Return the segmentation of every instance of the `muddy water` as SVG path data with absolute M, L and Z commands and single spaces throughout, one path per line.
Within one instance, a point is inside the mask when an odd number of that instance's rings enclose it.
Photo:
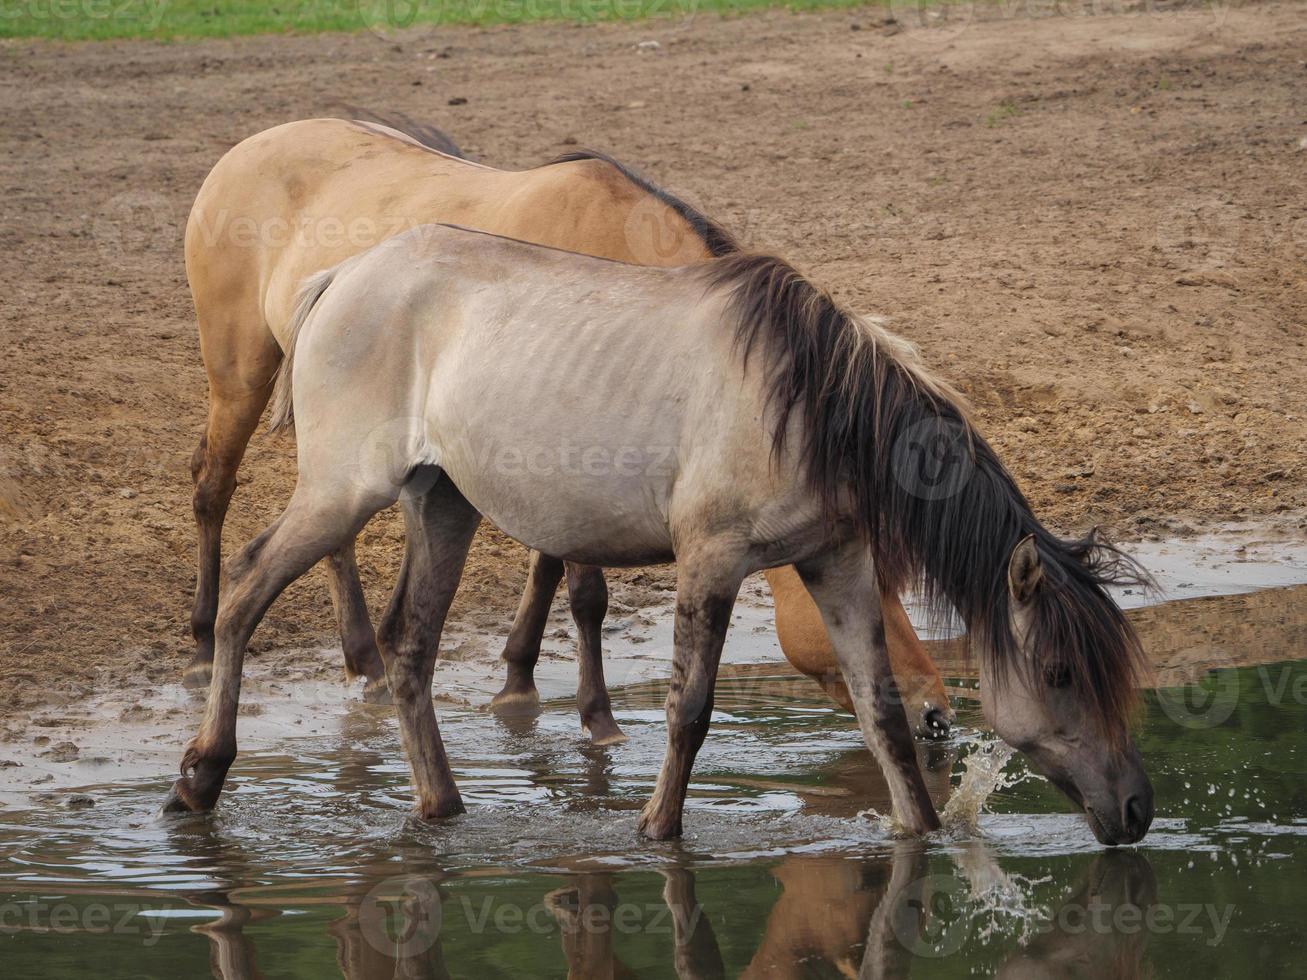
M 396 728 L 387 710 L 352 704 L 328 724 L 266 741 L 239 760 L 220 811 L 210 818 L 160 819 L 154 815 L 169 782 L 164 774 L 11 800 L 0 812 L 0 975 L 19 977 L 322 977 L 895 976 L 1274 977 L 1302 975 L 1300 952 L 1307 882 L 1307 587 L 1173 603 L 1135 612 L 1166 688 L 1147 695 L 1140 745 L 1157 789 L 1158 818 L 1143 846 L 1120 851 L 1103 850 L 1051 788 L 1013 759 L 1002 769 L 970 701 L 952 740 L 919 749 L 937 804 L 965 816 L 986 796 L 974 830 L 963 817 L 925 845 L 892 840 L 869 813 L 887 808 L 884 788 L 852 726 L 803 680 L 763 666 L 736 666 L 721 683 L 714 727 L 696 768 L 684 842 L 652 845 L 635 836 L 635 812 L 650 790 L 662 752 L 661 686 L 653 681 L 625 687 L 614 697 L 628 745 L 595 751 L 578 738 L 571 703 L 551 702 L 540 719 L 509 726 L 472 707 L 446 707 L 441 717 L 470 813 L 436 827 L 412 824 Z M 972 684 L 966 663 L 950 662 L 958 691 Z

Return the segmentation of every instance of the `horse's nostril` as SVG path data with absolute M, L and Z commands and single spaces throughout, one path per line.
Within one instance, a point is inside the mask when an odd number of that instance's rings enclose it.
M 945 735 L 950 731 L 951 723 L 947 712 L 938 707 L 931 707 L 925 712 L 924 719 L 926 733 L 936 738 Z
M 1125 827 L 1130 836 L 1138 839 L 1146 831 L 1151 822 L 1151 809 L 1139 795 L 1133 795 L 1124 804 Z

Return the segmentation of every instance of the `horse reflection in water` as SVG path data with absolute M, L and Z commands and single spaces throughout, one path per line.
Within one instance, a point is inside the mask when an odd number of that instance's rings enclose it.
M 673 864 L 661 868 L 664 915 L 656 920 L 670 935 L 670 960 L 657 972 L 678 978 L 847 976 L 910 977 L 918 960 L 964 960 L 973 911 L 1000 894 L 1009 908 L 1021 883 L 1011 881 L 984 843 L 972 842 L 935 859 L 918 841 L 901 841 L 884 853 L 859 857 L 832 855 L 788 857 L 770 871 L 779 889 L 748 962 L 727 964 L 725 936 L 740 929 L 711 883 L 713 870 Z M 221 980 L 252 980 L 264 977 L 248 927 L 269 921 L 285 906 L 314 904 L 343 910 L 329 926 L 340 975 L 351 980 L 461 977 L 480 971 L 447 951 L 444 938 L 466 928 L 465 906 L 450 894 L 459 884 L 422 845 L 388 845 L 385 853 L 307 896 L 297 891 L 294 899 L 242 884 L 260 879 L 260 863 L 228 840 L 209 822 L 187 822 L 174 827 L 174 847 L 215 884 L 186 898 L 191 904 L 220 911 L 218 920 L 190 927 L 210 942 L 210 969 Z M 1108 852 L 1091 862 L 1069 895 L 1034 934 L 996 969 L 996 976 L 1018 980 L 1040 977 L 1129 978 L 1143 975 L 1146 933 L 1104 932 L 1092 924 L 1116 922 L 1119 909 L 1136 921 L 1156 899 L 1152 870 L 1140 854 Z M 629 929 L 621 927 L 624 881 L 621 872 L 578 870 L 558 886 L 521 900 L 540 912 L 533 925 L 543 964 L 562 954 L 569 977 L 596 980 L 644 975 L 628 962 Z M 888 804 L 888 790 L 867 753 L 852 750 L 822 766 L 817 787 L 791 786 L 812 815 L 846 818 L 860 808 Z M 347 714 L 337 758 L 341 790 L 373 783 L 386 757 L 368 746 L 375 729 L 365 711 Z M 949 795 L 957 745 L 921 743 L 917 753 L 933 799 L 941 806 Z M 517 757 L 519 766 L 547 774 L 555 767 L 549 740 L 528 738 L 538 730 L 535 719 L 500 723 L 515 745 L 539 745 L 540 756 Z M 577 778 L 586 791 L 577 801 L 614 794 L 611 758 L 594 750 Z M 657 703 L 657 689 L 628 689 L 629 707 Z M 636 928 L 652 928 L 653 919 L 644 917 Z M 714 776 L 714 783 L 729 784 L 730 776 Z
M 747 964 L 728 967 L 721 942 L 731 909 L 720 902 L 721 890 L 704 888 L 714 872 L 673 863 L 660 869 L 665 916 L 640 919 L 636 929 L 659 927 L 671 933 L 671 959 L 660 973 L 686 980 L 732 976 L 790 978 L 830 975 L 873 978 L 910 977 L 917 959 L 965 958 L 974 914 L 996 905 L 1025 916 L 1017 926 L 1043 922 L 996 970 L 996 976 L 1018 980 L 1048 976 L 1125 979 L 1144 975 L 1145 931 L 1112 931 L 1111 922 L 1136 921 L 1157 898 L 1148 861 L 1138 853 L 1106 852 L 1091 862 L 1059 907 L 1044 915 L 1028 907 L 1023 883 L 1010 878 L 984 843 L 973 841 L 934 859 L 920 841 L 899 841 L 886 853 L 864 856 L 791 856 L 770 871 L 780 889 Z M 330 927 L 340 974 L 349 980 L 456 977 L 476 974 L 478 966 L 447 957 L 442 935 L 463 927 L 463 905 L 449 899 L 455 880 L 419 845 L 393 857 L 390 850 L 310 898 L 298 894 L 293 905 L 316 904 L 344 909 Z M 598 980 L 642 975 L 622 959 L 630 930 L 622 928 L 622 873 L 578 869 L 564 884 L 526 902 L 542 910 L 532 929 L 539 944 L 558 944 L 571 979 Z M 256 864 L 204 822 L 192 834 L 179 828 L 174 842 L 180 852 L 195 855 L 195 870 L 215 877 L 215 887 L 187 897 L 192 904 L 221 911 L 219 920 L 191 927 L 210 941 L 212 973 L 221 980 L 252 980 L 263 977 L 247 927 L 274 917 L 286 898 L 234 884 L 258 879 Z M 836 815 L 868 802 L 865 794 L 843 794 L 843 786 L 865 787 L 869 760 L 855 751 L 829 765 L 822 775 L 823 793 L 804 800 L 806 807 Z M 362 782 L 382 759 L 346 733 L 341 780 Z M 598 752 L 584 780 L 600 791 L 608 789 L 609 769 Z M 937 800 L 945 798 L 953 757 L 948 753 L 926 769 L 940 775 Z M 542 963 L 555 958 L 542 948 Z
M 665 868 L 663 896 L 675 947 L 669 973 L 683 980 L 706 980 L 728 976 L 790 978 L 830 975 L 870 978 L 911 976 L 915 960 L 968 955 L 960 946 L 969 928 L 964 907 L 981 865 L 992 865 L 979 876 L 1003 874 L 980 844 L 953 874 L 933 870 L 920 842 L 901 842 L 887 855 L 857 859 L 833 857 L 790 857 L 772 871 L 782 891 L 768 915 L 761 940 L 748 963 L 735 975 L 727 969 L 713 921 L 729 911 L 703 906 L 696 894 L 696 872 L 686 867 Z M 1027 941 L 998 966 L 996 976 L 1010 980 L 1052 977 L 1124 979 L 1145 976 L 1146 931 L 1109 928 L 1114 921 L 1140 921 L 1157 896 L 1151 867 L 1140 853 L 1108 853 L 1094 858 L 1075 887 Z M 365 880 L 338 897 L 347 913 L 331 927 L 342 975 L 353 980 L 459 976 L 475 972 L 472 966 L 446 962 L 441 945 L 444 895 L 436 880 L 415 876 L 380 889 Z M 622 931 L 614 925 L 621 904 L 619 876 L 610 872 L 583 872 L 542 898 L 556 924 L 570 979 L 599 980 L 640 975 L 621 958 Z M 232 918 L 225 927 L 197 926 L 214 944 L 214 975 L 226 980 L 258 977 L 252 946 Z

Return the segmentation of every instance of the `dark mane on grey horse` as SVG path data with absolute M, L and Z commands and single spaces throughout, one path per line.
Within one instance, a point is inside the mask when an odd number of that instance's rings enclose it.
M 955 609 L 1001 682 L 1010 669 L 1025 669 L 1033 683 L 1069 684 L 1098 718 L 1105 736 L 1113 740 L 1126 738 L 1138 680 L 1145 667 L 1137 635 L 1104 586 L 1148 581 L 1145 572 L 1096 532 L 1069 541 L 1052 534 L 1037 520 L 1009 472 L 972 424 L 960 396 L 921 367 L 912 348 L 874 323 L 849 314 L 782 259 L 745 253 L 706 263 L 702 274 L 711 287 L 730 291 L 730 308 L 746 371 L 753 354 L 762 355 L 771 411 L 775 412 L 774 451 L 782 450 L 791 416 L 798 412 L 805 441 L 797 450 L 811 487 L 832 516 L 852 499 L 857 533 L 869 543 L 883 586 L 897 590 L 919 583 L 939 615 Z M 1028 637 L 1037 653 L 1034 664 L 1020 657 L 1011 627 L 1007 570 L 1015 546 L 1032 535 L 1045 573 L 1032 598 Z

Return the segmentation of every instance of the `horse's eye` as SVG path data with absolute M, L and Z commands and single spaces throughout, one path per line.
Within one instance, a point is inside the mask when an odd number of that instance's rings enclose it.
M 1044 678 L 1047 685 L 1053 688 L 1064 688 L 1070 685 L 1071 679 L 1070 671 L 1067 667 L 1058 665 L 1045 667 L 1044 672 Z

